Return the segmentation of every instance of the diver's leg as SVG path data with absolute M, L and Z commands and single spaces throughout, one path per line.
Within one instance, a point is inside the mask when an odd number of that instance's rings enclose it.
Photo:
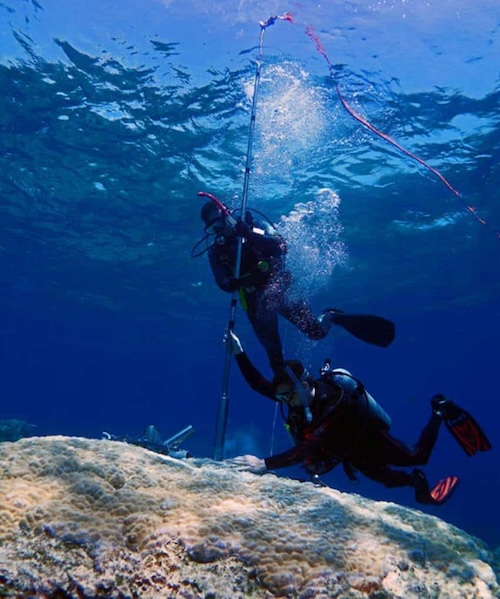
M 275 372 L 284 366 L 283 352 L 278 323 L 278 312 L 271 302 L 269 302 L 265 292 L 257 290 L 247 296 L 247 316 L 258 339 L 263 346 L 267 354 L 273 372 Z
M 279 313 L 308 337 L 314 340 L 318 340 L 324 338 L 327 334 L 330 328 L 330 323 L 322 323 L 320 318 L 316 317 L 305 300 L 291 300 L 287 293 L 283 293 L 279 307 Z
M 406 472 L 393 469 L 386 465 L 360 467 L 356 466 L 364 475 L 373 480 L 382 484 L 388 488 L 403 487 L 407 486 L 412 487 L 414 486 L 414 480 L 412 474 Z
M 384 433 L 387 453 L 387 463 L 398 466 L 408 466 L 425 465 L 428 461 L 436 443 L 438 436 L 442 420 L 439 416 L 433 413 L 425 427 L 424 427 L 416 444 L 414 447 L 409 447 L 405 444 L 392 436 L 388 433 Z
M 396 470 L 385 465 L 374 468 L 359 468 L 364 475 L 373 480 L 381 483 L 386 487 L 391 488 L 407 486 L 415 489 L 415 499 L 417 503 L 432 505 L 442 505 L 453 495 L 459 483 L 459 479 L 455 476 L 449 476 L 439 481 L 431 491 L 426 477 L 423 471 L 416 468 L 410 473 Z

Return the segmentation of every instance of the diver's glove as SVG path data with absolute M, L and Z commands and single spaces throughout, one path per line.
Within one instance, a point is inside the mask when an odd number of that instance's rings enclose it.
M 230 344 L 230 348 L 232 355 L 236 356 L 244 352 L 241 342 L 237 335 L 230 329 L 226 335 L 226 342 Z
M 252 229 L 249 224 L 239 219 L 234 227 L 234 231 L 235 235 L 244 238 L 248 239 L 251 237 L 252 233 Z
M 451 420 L 456 418 L 460 416 L 462 412 L 452 401 L 447 399 L 444 395 L 440 394 L 436 394 L 431 400 L 431 406 L 433 413 L 437 415 L 446 420 Z
M 233 277 L 227 276 L 229 277 L 225 277 L 219 281 L 219 287 L 223 290 L 227 292 L 232 293 L 236 291 L 240 286 L 239 281 Z

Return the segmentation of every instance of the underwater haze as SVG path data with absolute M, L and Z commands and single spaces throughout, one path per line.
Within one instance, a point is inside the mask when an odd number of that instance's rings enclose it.
M 477 416 L 494 446 L 492 451 L 468 458 L 444 427 L 426 472 L 431 483 L 453 473 L 461 478 L 460 488 L 445 507 L 424 509 L 496 546 L 500 545 L 499 417 L 498 360 L 500 353 L 500 7 L 496 0 L 393 0 L 311 3 L 262 0 L 79 0 L 0 0 L 0 209 L 2 420 L 16 419 L 35 425 L 35 435 L 60 434 L 100 438 L 103 433 L 136 436 L 153 424 L 167 437 L 190 424 L 196 431 L 183 445 L 198 457 L 213 456 L 216 418 L 224 378 L 225 336 L 231 298 L 216 287 L 205 255 L 192 259 L 191 248 L 203 236 L 198 191 L 210 192 L 235 209 L 241 204 L 261 20 L 289 12 L 293 21 L 279 20 L 265 30 L 247 205 L 266 214 L 290 240 L 289 262 L 297 292 L 307 297 L 318 313 L 326 307 L 384 315 L 397 323 L 397 340 L 387 349 L 370 346 L 335 328 L 320 342 L 310 342 L 282 320 L 281 325 L 286 357 L 301 359 L 316 373 L 326 357 L 357 375 L 392 418 L 394 435 L 414 443 L 429 414 L 429 398 L 441 392 Z M 234 363 L 230 373 L 226 457 L 249 453 L 263 457 L 291 446 L 272 403 L 249 390 Z M 334 488 L 418 508 L 411 489 L 386 489 L 361 477 L 354 488 L 339 467 L 323 479 Z M 235 327 L 251 359 L 270 378 L 268 362 L 240 308 Z M 378 129 L 440 173 L 442 177 L 375 134 L 344 110 L 336 87 L 351 107 Z M 297 469 L 279 474 L 307 478 Z

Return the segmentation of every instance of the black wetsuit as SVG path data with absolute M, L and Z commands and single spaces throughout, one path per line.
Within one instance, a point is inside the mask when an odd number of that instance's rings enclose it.
M 278 313 L 284 317 L 310 338 L 316 340 L 323 338 L 327 333 L 327 329 L 322 326 L 305 301 L 290 299 L 288 292 L 291 282 L 291 274 L 285 268 L 286 241 L 279 235 L 266 232 L 269 227 L 260 223 L 252 223 L 245 228 L 239 282 L 234 278 L 238 239 L 237 234 L 218 235 L 208 251 L 209 259 L 216 282 L 220 289 L 227 292 L 233 292 L 239 289 L 241 302 L 256 335 L 268 355 L 271 367 L 275 371 L 283 366 L 283 352 L 278 323 Z
M 303 407 L 290 407 L 286 423 L 297 445 L 283 453 L 264 459 L 269 471 L 302 463 L 311 474 L 325 473 L 339 463 L 343 463 L 348 473 L 358 470 L 369 478 L 381 483 L 387 487 L 414 486 L 415 480 L 412 474 L 389 466 L 416 466 L 427 464 L 437 439 L 442 418 L 432 413 L 415 446 L 411 448 L 391 435 L 388 426 L 370 418 L 362 409 L 364 391 L 361 385 L 358 395 L 343 393 L 337 386 L 320 379 L 314 382 L 315 396 L 310 405 L 312 416 L 311 424 L 306 421 Z M 275 401 L 275 390 L 271 382 L 265 379 L 251 363 L 246 353 L 235 356 L 239 367 L 248 384 L 257 392 Z

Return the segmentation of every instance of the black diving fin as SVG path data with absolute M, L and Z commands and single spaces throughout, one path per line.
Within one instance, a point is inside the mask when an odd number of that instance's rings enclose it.
M 433 410 L 441 416 L 447 428 L 464 450 L 469 457 L 480 451 L 489 451 L 492 447 L 491 443 L 478 423 L 469 413 L 441 395 L 436 395 L 432 401 Z
M 364 341 L 380 347 L 386 347 L 390 345 L 395 337 L 395 326 L 393 322 L 380 316 L 361 314 L 352 314 L 336 309 L 329 309 L 327 310 L 332 316 L 333 323 L 341 327 L 356 337 Z

